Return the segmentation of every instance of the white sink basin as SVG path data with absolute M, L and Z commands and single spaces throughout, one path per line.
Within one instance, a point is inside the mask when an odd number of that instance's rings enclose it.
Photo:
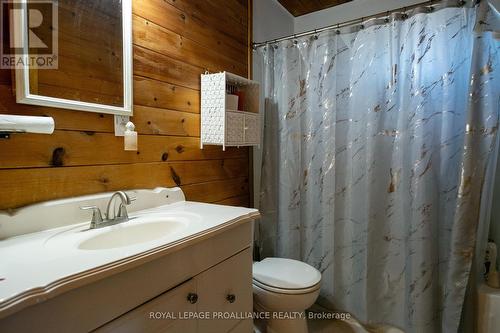
M 174 239 L 181 233 L 187 232 L 198 225 L 201 218 L 198 214 L 184 212 L 175 214 L 157 213 L 151 213 L 141 214 L 131 218 L 129 221 L 105 227 L 94 229 L 89 229 L 89 223 L 84 224 L 55 234 L 45 241 L 45 246 L 49 248 L 60 249 L 68 246 L 76 250 L 86 251 L 91 250 L 111 250 L 121 248 L 134 248 L 146 246 L 147 247 L 161 245 Z
M 184 228 L 186 224 L 175 220 L 163 220 L 165 221 L 143 223 L 141 224 L 128 225 L 125 223 L 121 225 L 115 225 L 109 230 L 87 239 L 79 244 L 77 248 L 84 250 L 96 250 L 118 248 L 156 240 L 178 231 Z

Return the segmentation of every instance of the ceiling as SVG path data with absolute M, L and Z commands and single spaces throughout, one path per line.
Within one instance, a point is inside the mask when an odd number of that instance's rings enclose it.
M 278 0 L 293 16 L 298 16 L 317 11 L 342 4 L 353 0 Z

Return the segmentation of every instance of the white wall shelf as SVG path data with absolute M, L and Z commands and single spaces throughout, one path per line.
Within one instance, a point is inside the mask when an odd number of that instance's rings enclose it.
M 223 151 L 227 147 L 260 146 L 259 83 L 228 72 L 211 74 L 202 74 L 201 79 L 201 138 L 200 145 L 202 150 L 204 145 L 218 145 L 223 147 Z M 226 104 L 228 103 L 226 96 L 228 89 L 237 91 L 244 96 L 240 102 L 239 110 L 229 109 Z

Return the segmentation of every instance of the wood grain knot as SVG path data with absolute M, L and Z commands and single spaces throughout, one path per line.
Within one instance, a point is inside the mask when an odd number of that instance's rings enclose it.
M 168 153 L 164 152 L 166 153 L 163 153 L 161 158 L 163 162 L 164 161 L 167 161 L 169 156 Z
M 179 186 L 181 185 L 181 178 L 179 176 L 172 167 L 170 167 L 172 179 L 178 187 Z
M 65 150 L 63 147 L 59 147 L 55 149 L 54 150 L 52 155 L 51 164 L 52 166 L 56 167 L 60 167 L 64 165 L 64 160 Z
M 182 153 L 185 151 L 184 147 L 182 145 L 178 145 L 175 149 L 176 149 L 177 153 L 181 154 Z

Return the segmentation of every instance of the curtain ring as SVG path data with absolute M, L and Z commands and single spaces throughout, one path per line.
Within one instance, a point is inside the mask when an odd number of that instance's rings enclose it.
M 365 18 L 363 16 L 361 19 L 361 23 L 359 27 L 360 27 L 360 28 L 362 31 L 365 27 L 364 22 Z
M 317 29 L 314 29 L 314 34 L 313 38 L 316 40 L 318 40 Z
M 293 44 L 296 45 L 298 44 L 298 42 L 296 38 L 297 38 L 295 33 L 293 36 L 294 41 L 293 39 Z
M 341 31 L 340 30 L 340 24 L 337 24 L 336 34 L 339 35 L 340 35 Z
M 430 4 L 428 8 L 428 12 L 432 12 L 434 11 L 433 2 L 435 1 L 431 0 L 430 0 Z
M 390 13 L 391 12 L 387 11 L 385 21 L 384 19 L 385 23 L 389 23 L 390 21 L 389 16 L 390 18 Z
M 408 18 L 408 14 L 406 13 L 407 9 L 407 7 L 405 7 L 404 6 L 403 11 L 402 19 L 405 20 Z

